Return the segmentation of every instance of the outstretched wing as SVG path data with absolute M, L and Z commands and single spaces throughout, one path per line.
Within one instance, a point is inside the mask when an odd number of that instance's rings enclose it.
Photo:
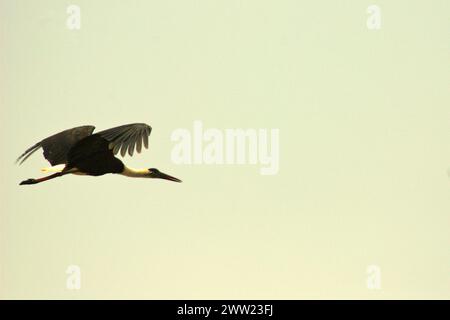
M 51 136 L 37 143 L 25 151 L 16 161 L 16 162 L 20 161 L 21 164 L 36 151 L 42 147 L 44 157 L 49 161 L 52 166 L 60 164 L 65 164 L 67 161 L 67 155 L 72 146 L 77 142 L 92 134 L 95 128 L 96 127 L 88 125 L 86 126 L 81 126 L 66 130 Z
M 146 149 L 148 146 L 148 138 L 150 134 L 152 129 L 149 125 L 141 123 L 136 123 L 134 124 L 129 124 L 109 129 L 96 133 L 104 138 L 109 141 L 109 147 L 115 155 L 120 151 L 122 158 L 127 152 L 131 156 L 133 155 L 135 148 L 139 154 L 142 149 L 142 143 Z

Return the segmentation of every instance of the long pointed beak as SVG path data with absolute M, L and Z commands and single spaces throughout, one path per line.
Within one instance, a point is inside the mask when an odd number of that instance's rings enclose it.
M 159 172 L 157 176 L 156 177 L 156 178 L 163 179 L 176 182 L 180 183 L 183 181 L 179 179 L 164 173 L 160 172 Z

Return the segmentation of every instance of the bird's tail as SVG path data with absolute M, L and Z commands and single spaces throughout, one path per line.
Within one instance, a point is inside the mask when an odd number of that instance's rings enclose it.
M 57 166 L 42 168 L 41 171 L 44 172 L 62 172 L 64 168 L 64 165 L 60 166 L 62 165 L 57 165 Z

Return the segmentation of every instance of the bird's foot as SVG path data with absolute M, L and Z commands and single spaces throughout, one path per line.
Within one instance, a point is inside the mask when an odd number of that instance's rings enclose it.
M 35 184 L 36 182 L 36 180 L 31 178 L 26 180 L 25 180 L 20 183 L 19 185 L 26 185 Z

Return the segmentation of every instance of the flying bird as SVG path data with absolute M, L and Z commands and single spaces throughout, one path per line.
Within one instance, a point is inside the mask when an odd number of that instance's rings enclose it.
M 127 152 L 132 157 L 135 149 L 139 154 L 143 146 L 148 149 L 148 138 L 152 129 L 149 125 L 141 123 L 136 123 L 119 126 L 93 134 L 95 127 L 90 125 L 81 126 L 66 130 L 42 140 L 26 150 L 16 161 L 21 164 L 36 151 L 42 148 L 44 157 L 49 161 L 52 166 L 61 165 L 65 166 L 52 175 L 36 179 L 28 179 L 21 182 L 20 185 L 28 185 L 35 184 L 59 177 L 69 174 L 100 176 L 109 173 L 114 173 L 129 177 L 156 178 L 168 180 L 176 182 L 181 182 L 181 180 L 161 172 L 157 168 L 143 169 L 134 169 L 127 166 L 115 156 L 119 151 L 123 158 Z M 55 171 L 54 167 L 42 170 L 45 171 Z

